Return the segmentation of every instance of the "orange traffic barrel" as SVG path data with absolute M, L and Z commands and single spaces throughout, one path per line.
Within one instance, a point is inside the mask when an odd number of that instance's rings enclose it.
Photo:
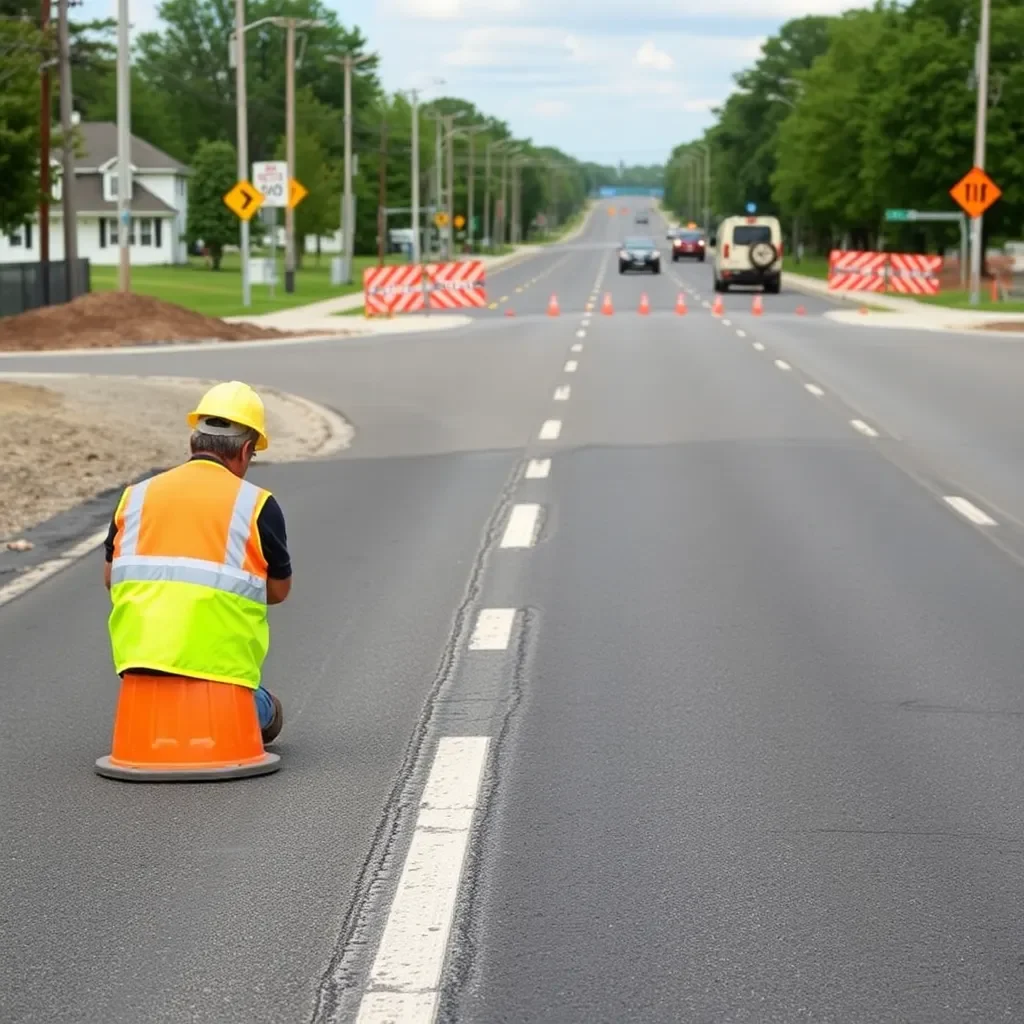
M 114 726 L 111 754 L 96 761 L 96 772 L 102 776 L 127 781 L 217 781 L 271 773 L 280 768 L 280 756 L 264 749 L 253 691 L 245 686 L 174 676 L 155 676 L 126 673 L 122 680 Z

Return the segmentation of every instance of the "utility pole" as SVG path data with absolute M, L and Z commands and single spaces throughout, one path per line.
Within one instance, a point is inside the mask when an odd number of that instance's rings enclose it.
M 417 90 L 411 90 L 411 117 L 412 147 L 411 188 L 412 192 L 411 201 L 411 212 L 413 232 L 412 260 L 414 264 L 419 264 L 421 260 L 421 231 L 419 163 L 419 95 Z
M 704 230 L 706 235 L 710 238 L 711 227 L 710 223 L 711 217 L 710 191 L 711 183 L 711 143 L 706 141 L 705 146 L 704 177 L 705 175 L 704 201 Z
M 245 0 L 235 0 L 235 31 L 234 35 L 236 82 L 236 131 L 237 177 L 239 181 L 247 181 L 249 177 L 248 160 L 245 15 Z M 243 307 L 249 307 L 251 303 L 250 258 L 250 226 L 248 220 L 240 219 L 240 251 Z M 273 229 L 276 233 L 276 218 Z
M 379 266 L 384 267 L 385 243 L 387 224 L 386 206 L 387 202 L 386 174 L 387 152 L 387 123 L 386 114 L 382 120 L 379 171 L 378 226 L 378 258 Z
M 447 130 L 446 134 L 447 146 L 447 201 L 446 205 L 447 217 L 446 236 L 447 234 L 446 258 L 452 261 L 455 257 L 453 217 L 454 217 L 454 116 L 449 116 L 447 123 Z
M 976 126 L 974 158 L 975 167 L 984 170 L 986 147 L 987 108 L 989 101 L 989 84 L 990 0 L 981 0 L 980 36 L 978 46 Z M 983 215 L 972 220 L 972 239 L 970 301 L 971 305 L 980 305 L 981 281 L 984 260 L 983 245 Z
M 467 248 L 471 254 L 473 250 L 474 190 L 474 181 L 475 175 L 474 160 L 475 156 L 474 131 L 468 131 L 469 158 L 467 188 L 467 201 L 466 230 Z
M 58 14 L 60 99 L 61 127 L 64 140 L 62 147 L 62 203 L 66 294 L 68 301 L 79 294 L 78 281 L 77 214 L 75 205 L 74 164 L 72 137 L 72 92 L 68 16 L 69 0 L 59 0 Z M 126 6 L 127 0 L 119 0 Z M 119 38 L 121 28 L 119 23 Z
M 501 186 L 502 190 L 501 207 L 501 244 L 507 244 L 508 238 L 508 225 L 509 221 L 508 214 L 508 155 L 507 151 L 503 153 Z
M 128 0 L 118 0 L 117 97 L 118 232 L 119 256 L 119 290 L 125 293 L 131 292 L 130 254 L 132 174 L 131 169 L 131 136 L 129 7 Z M 66 223 L 69 216 L 74 214 L 74 208 L 68 209 L 68 170 L 65 168 L 65 179 L 63 183 L 64 215 Z
M 295 155 L 295 43 L 296 19 L 289 17 L 286 21 L 286 158 L 289 176 L 296 178 Z M 295 292 L 295 270 L 296 264 L 295 241 L 295 210 L 290 203 L 286 206 L 285 221 L 286 238 L 285 261 L 285 291 L 290 294 Z
M 39 207 L 40 263 L 42 298 L 44 306 L 50 304 L 50 201 L 51 193 L 50 170 L 50 150 L 52 113 L 51 104 L 51 86 L 50 69 L 51 63 L 48 59 L 41 65 L 40 98 L 40 203 Z M 44 41 L 48 37 L 52 0 L 41 0 L 40 28 Z

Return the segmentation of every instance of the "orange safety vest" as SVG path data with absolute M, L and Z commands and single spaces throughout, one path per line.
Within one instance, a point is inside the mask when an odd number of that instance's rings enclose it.
M 257 688 L 269 644 L 266 597 L 267 569 L 256 521 L 270 493 L 239 478 L 219 462 L 199 458 L 125 489 L 115 514 L 116 530 L 111 571 L 112 609 L 108 624 L 116 670 L 147 669 Z

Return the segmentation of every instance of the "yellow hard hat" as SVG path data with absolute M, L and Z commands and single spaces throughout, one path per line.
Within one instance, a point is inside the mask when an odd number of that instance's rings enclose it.
M 202 417 L 217 417 L 252 429 L 258 432 L 259 438 L 256 444 L 256 451 L 266 450 L 270 441 L 266 432 L 264 404 L 258 394 L 247 384 L 237 381 L 231 381 L 215 385 L 204 394 L 197 406 L 187 417 L 188 425 L 194 430 Z

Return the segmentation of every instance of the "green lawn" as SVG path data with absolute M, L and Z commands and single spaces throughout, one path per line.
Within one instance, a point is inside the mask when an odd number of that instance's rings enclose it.
M 962 290 L 948 290 L 936 296 L 916 297 L 918 301 L 945 307 L 965 309 L 975 309 L 986 312 L 998 312 L 1015 313 L 1024 312 L 1024 300 L 1018 301 L 1000 301 L 992 302 L 987 283 L 983 285 L 979 306 L 975 307 L 970 304 L 968 291 Z
M 283 258 L 279 263 L 279 283 L 272 298 L 268 285 L 252 285 L 252 305 L 246 309 L 242 304 L 240 262 L 238 254 L 226 254 L 219 272 L 210 270 L 202 258 L 193 258 L 187 266 L 141 266 L 132 268 L 132 290 L 136 293 L 155 297 L 204 314 L 218 317 L 266 313 L 350 294 L 361 290 L 363 269 L 377 263 L 374 257 L 355 257 L 353 270 L 354 284 L 335 288 L 330 282 L 330 257 L 324 256 L 318 268 L 315 256 L 305 256 L 302 268 L 296 272 L 296 292 L 287 295 L 283 286 Z M 94 267 L 90 268 L 92 289 L 97 292 L 117 289 L 118 267 Z M 388 256 L 388 262 L 402 262 L 401 255 Z
M 783 273 L 789 272 L 827 281 L 828 273 L 828 257 L 806 256 L 799 263 L 792 257 L 784 257 Z

